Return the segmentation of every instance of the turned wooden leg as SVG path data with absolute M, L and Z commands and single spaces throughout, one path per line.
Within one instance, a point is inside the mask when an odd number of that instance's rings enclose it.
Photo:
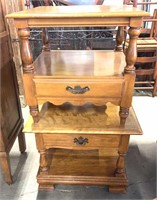
M 32 116 L 34 120 L 34 122 L 37 122 L 38 120 L 38 113 L 39 113 L 38 109 L 38 105 L 36 97 L 35 84 L 33 80 L 34 76 L 34 69 L 32 52 L 30 46 L 29 39 L 30 35 L 30 31 L 29 28 L 25 28 L 23 29 L 19 29 L 18 31 L 18 35 L 20 39 L 21 43 L 21 55 L 22 59 L 23 75 L 23 81 L 25 93 L 26 101 L 27 103 L 30 107 L 30 113 Z
M 124 126 L 125 124 L 126 119 L 129 113 L 129 109 L 131 106 L 133 93 L 134 89 L 135 79 L 136 76 L 134 64 L 135 64 L 137 57 L 137 47 L 136 45 L 138 36 L 140 33 L 140 28 L 136 28 L 130 27 L 129 31 L 128 32 L 130 37 L 129 41 L 129 45 L 126 54 L 126 65 L 124 71 L 124 84 L 122 96 L 120 106 L 120 113 L 119 111 L 120 118 L 120 122 L 121 126 Z
M 30 30 L 29 28 L 25 28 L 23 29 L 18 29 L 18 35 L 20 39 L 21 43 L 21 54 L 22 62 L 23 72 L 27 74 L 27 73 L 29 74 L 33 74 L 34 70 L 33 61 L 33 57 L 32 52 L 30 46 L 29 40 L 30 34 Z
M 118 176 L 125 176 L 125 162 L 124 158 L 126 154 L 127 153 L 124 153 L 118 152 L 119 156 L 117 162 L 116 170 L 115 175 Z
M 44 146 L 43 135 L 40 133 L 38 133 L 36 134 L 35 135 L 37 148 L 39 153 L 40 153 L 39 170 L 40 174 L 47 174 L 48 170 L 48 166 L 47 155 L 47 151 Z
M 13 183 L 11 172 L 10 163 L 9 154 L 5 152 L 0 152 L 0 160 L 3 172 L 4 172 L 4 178 L 6 183 L 10 185 L 11 184 Z
M 120 125 L 123 126 L 125 125 L 126 119 L 128 117 L 129 113 L 129 108 L 126 108 L 120 107 L 119 115 L 120 117 Z
M 133 74 L 131 73 L 135 74 L 135 69 L 134 65 L 136 61 L 137 57 L 137 40 L 140 33 L 140 28 L 136 28 L 130 27 L 128 31 L 129 37 L 129 44 L 126 54 L 126 62 L 125 73 L 129 73 Z
M 124 37 L 124 27 L 118 27 L 118 28 L 116 36 L 116 44 L 115 51 L 123 51 L 123 47 Z
M 39 120 L 39 110 L 38 105 L 34 106 L 29 106 L 31 116 L 33 117 L 34 123 L 37 123 Z
M 44 149 L 40 150 L 39 149 L 40 157 L 40 173 L 42 174 L 46 174 L 48 171 L 48 166 L 47 157 L 46 150 Z
M 42 31 L 42 38 L 43 46 L 42 50 L 45 51 L 50 51 L 49 39 L 48 30 L 47 28 L 43 28 Z
M 118 149 L 118 154 L 119 154 L 116 165 L 115 176 L 118 177 L 123 177 L 124 180 L 123 181 L 125 180 L 125 184 L 124 182 L 119 182 L 119 184 L 115 185 L 109 185 L 109 191 L 111 192 L 118 193 L 122 193 L 126 192 L 127 184 L 127 178 L 125 170 L 125 156 L 127 152 L 128 149 L 129 139 L 130 136 L 128 135 L 121 135 L 121 136 Z
M 18 136 L 19 148 L 21 153 L 24 153 L 26 149 L 26 147 L 25 136 L 23 132 L 21 131 Z
M 117 161 L 116 166 L 115 176 L 121 176 L 126 177 L 125 166 L 125 156 L 127 152 L 129 143 L 129 137 L 131 136 L 127 135 L 122 135 L 120 141 L 118 151 L 119 156 Z

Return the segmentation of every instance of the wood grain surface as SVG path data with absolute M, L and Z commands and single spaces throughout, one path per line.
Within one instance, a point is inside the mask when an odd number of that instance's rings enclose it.
M 131 6 L 106 6 L 102 5 L 98 6 L 89 5 L 85 6 L 55 6 L 54 7 L 50 6 L 42 6 L 27 10 L 22 11 L 20 12 L 14 13 L 7 15 L 7 18 L 27 18 L 49 18 L 70 17 L 68 18 L 74 17 L 78 17 L 76 18 L 83 17 L 90 17 L 94 16 L 101 17 L 112 17 L 116 16 L 121 17 L 138 17 L 149 16 L 150 14 L 142 10 L 135 8 Z
M 39 56 L 34 62 L 35 74 L 34 72 L 35 77 L 33 78 L 46 78 L 46 75 L 49 79 L 52 75 L 53 78 L 68 78 L 74 76 L 75 76 L 75 78 L 79 77 L 86 78 L 89 76 L 94 76 L 95 79 L 98 75 L 100 79 L 100 77 L 109 76 L 122 76 L 122 73 L 124 70 L 125 65 L 126 67 L 125 56 L 123 52 L 119 52 L 100 50 L 91 51 L 85 50 L 53 50 L 49 52 L 42 52 Z
M 75 106 L 69 103 L 66 103 L 60 106 L 56 106 L 47 102 L 43 107 L 40 113 L 41 118 L 38 123 L 33 123 L 31 116 L 29 119 L 23 131 L 25 132 L 42 133 L 55 133 L 62 134 L 60 133 L 73 134 L 79 133 L 90 134 L 142 134 L 142 132 L 134 112 L 132 108 L 130 109 L 130 113 L 126 121 L 125 127 L 120 127 L 119 111 L 119 107 L 115 106 L 110 103 L 107 104 L 107 110 L 105 106 L 95 106 L 92 104 L 84 104 L 84 106 Z
M 49 168 L 48 173 L 42 174 L 38 170 L 37 181 L 39 184 L 39 190 L 50 190 L 54 189 L 54 184 L 64 184 L 87 185 L 109 185 L 109 191 L 116 192 L 125 192 L 126 187 L 128 184 L 127 178 L 125 172 L 123 176 L 115 176 L 115 172 L 116 166 L 117 156 L 105 156 L 100 150 L 84 151 L 78 150 L 78 151 L 59 149 L 53 150 L 55 149 L 50 149 L 47 153 L 48 162 Z

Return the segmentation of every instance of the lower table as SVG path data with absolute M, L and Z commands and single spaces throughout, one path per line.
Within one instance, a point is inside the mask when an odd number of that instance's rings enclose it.
M 24 128 L 24 132 L 28 132 L 35 133 L 37 148 L 40 154 L 40 160 L 37 178 L 40 190 L 47 190 L 54 189 L 54 184 L 65 184 L 98 185 L 109 185 L 109 192 L 125 192 L 128 182 L 125 167 L 125 158 L 128 148 L 130 135 L 143 134 L 133 109 L 131 108 L 126 122 L 125 127 L 120 126 L 119 113 L 118 107 L 108 103 L 107 106 L 95 106 L 92 104 L 87 103 L 82 106 L 75 106 L 69 103 L 65 103 L 59 106 L 48 103 L 43 105 L 40 113 L 41 117 L 38 123 L 34 123 L 31 117 Z

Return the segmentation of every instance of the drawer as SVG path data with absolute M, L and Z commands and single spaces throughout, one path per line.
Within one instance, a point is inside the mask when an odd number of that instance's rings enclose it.
M 118 79 L 106 80 L 102 79 L 85 81 L 77 80 L 79 81 L 73 81 L 69 80 L 65 81 L 61 81 L 53 79 L 34 79 L 36 88 L 36 93 L 38 97 L 67 97 L 71 98 L 76 97 L 88 97 L 86 98 L 95 97 L 116 97 L 121 97 L 122 93 L 123 86 L 124 84 L 123 79 Z
M 120 136 L 118 135 L 97 135 L 83 134 L 85 135 L 79 134 L 42 134 L 44 143 L 44 145 L 47 149 L 52 148 L 60 148 L 75 149 L 82 147 L 80 148 L 87 149 L 92 149 L 103 148 L 107 149 L 109 148 L 113 149 L 114 148 L 118 148 L 120 139 Z

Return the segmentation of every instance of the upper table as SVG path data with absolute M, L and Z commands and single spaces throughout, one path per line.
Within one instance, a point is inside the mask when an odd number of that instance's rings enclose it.
M 129 109 L 131 105 L 135 79 L 135 70 L 134 65 L 137 55 L 136 41 L 139 35 L 143 17 L 149 16 L 149 13 L 130 6 L 99 6 L 88 5 L 84 6 L 64 6 L 38 7 L 7 15 L 7 18 L 13 18 L 16 26 L 18 30 L 18 34 L 21 41 L 21 53 L 23 65 L 23 79 L 27 103 L 30 107 L 30 112 L 33 117 L 35 122 L 37 122 L 39 114 L 38 105 L 39 102 L 43 103 L 49 101 L 55 104 L 60 104 L 64 102 L 70 102 L 80 104 L 91 102 L 96 104 L 110 102 L 120 106 L 120 124 L 124 125 L 127 117 L 129 113 Z M 113 26 L 118 26 L 115 49 L 118 53 L 95 52 L 89 55 L 86 54 L 81 56 L 81 53 L 77 51 L 71 52 L 71 57 L 65 57 L 66 53 L 62 51 L 54 52 L 50 52 L 48 45 L 48 37 L 45 30 L 43 36 L 44 49 L 49 52 L 45 59 L 44 52 L 34 63 L 29 42 L 30 32 L 30 28 L 41 27 L 39 28 L 52 27 L 97 27 Z M 123 28 L 123 27 L 128 25 L 129 29 L 128 33 L 130 38 L 126 58 L 124 63 L 123 46 L 124 33 Z M 74 62 L 74 67 L 70 64 Z M 76 67 L 78 63 L 81 64 L 77 67 Z M 84 73 L 84 69 L 88 69 Z M 81 72 L 82 76 L 78 76 Z

